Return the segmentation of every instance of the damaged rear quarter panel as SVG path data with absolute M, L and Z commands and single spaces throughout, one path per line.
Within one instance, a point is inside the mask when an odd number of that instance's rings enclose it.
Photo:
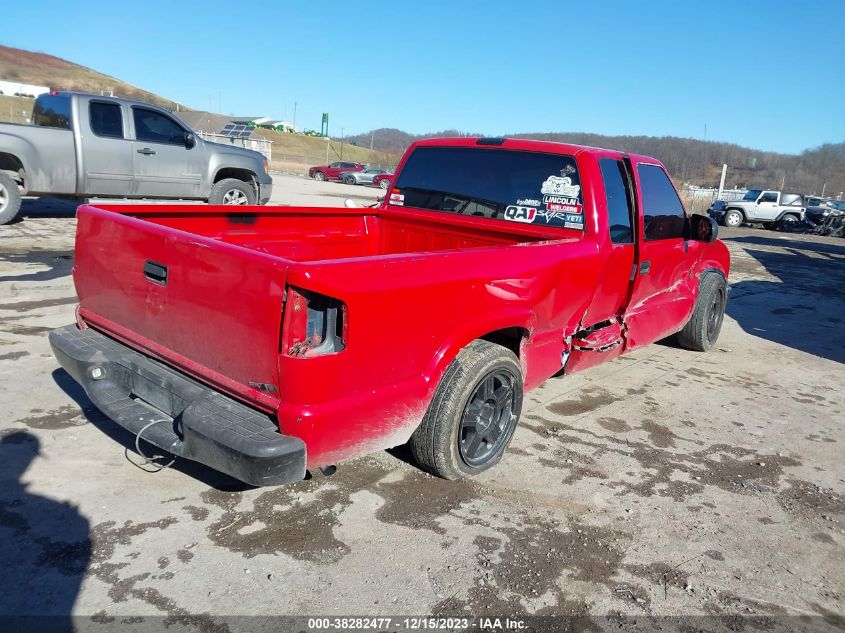
M 563 344 L 561 332 L 572 329 L 593 295 L 599 273 L 597 246 L 589 240 L 569 239 L 504 247 L 471 249 L 329 262 L 293 264 L 288 272 L 288 282 L 339 299 L 347 305 L 348 335 L 345 351 L 320 357 L 304 359 L 280 355 L 281 406 L 279 410 L 280 431 L 302 438 L 308 447 L 309 466 L 324 465 L 365 451 L 403 444 L 418 425 L 444 371 L 463 347 L 488 333 L 505 328 L 519 327 L 528 332 L 525 357 L 521 359 L 526 375 L 526 388 L 532 388 L 559 369 Z

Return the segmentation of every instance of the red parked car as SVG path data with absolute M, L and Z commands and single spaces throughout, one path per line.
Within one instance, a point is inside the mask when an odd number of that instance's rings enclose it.
M 328 165 L 320 166 L 316 166 L 309 168 L 308 175 L 311 178 L 322 181 L 327 180 L 340 180 L 340 174 L 344 172 L 353 172 L 362 171 L 367 168 L 362 163 L 338 161 Z
M 526 140 L 458 138 L 417 142 L 406 151 L 387 197 L 378 208 L 245 207 L 234 213 L 231 206 L 80 206 L 73 276 L 80 303 L 75 324 L 52 331 L 50 341 L 57 359 L 102 411 L 136 436 L 175 455 L 200 462 L 257 486 L 297 481 L 310 469 L 408 442 L 420 466 L 446 479 L 475 475 L 500 461 L 519 423 L 525 393 L 555 374 L 577 372 L 673 334 L 684 347 L 705 352 L 719 336 L 728 294 L 729 255 L 711 218 L 687 213 L 664 167 L 656 159 L 617 151 Z
M 390 173 L 386 173 L 377 175 L 373 180 L 373 185 L 382 189 L 385 190 L 389 188 L 394 174 Z

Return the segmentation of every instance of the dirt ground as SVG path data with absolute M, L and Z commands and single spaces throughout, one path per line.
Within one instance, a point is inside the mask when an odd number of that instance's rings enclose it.
M 502 464 L 472 481 L 448 482 L 422 474 L 402 447 L 343 463 L 336 474 L 273 489 L 249 489 L 199 465 L 182 461 L 154 475 L 132 465 L 134 439 L 100 414 L 53 358 L 47 340 L 49 329 L 72 322 L 75 300 L 71 276 L 75 224 L 72 204 L 27 201 L 22 221 L 0 228 L 0 566 L 4 579 L 0 615 L 28 613 L 92 616 L 91 623 L 156 623 L 203 631 L 239 630 L 221 616 L 302 615 L 578 616 L 577 629 L 792 630 L 845 629 L 845 395 L 845 241 L 751 229 L 722 230 L 734 258 L 728 312 L 717 349 L 702 355 L 663 342 L 575 376 L 551 379 L 528 396 L 522 423 Z M 347 186 L 279 176 L 274 203 L 342 205 Z M 532 626 L 561 631 L 563 620 L 537 619 Z M 359 199 L 374 201 L 380 192 L 350 187 Z M 692 616 L 693 624 L 681 625 L 665 616 Z

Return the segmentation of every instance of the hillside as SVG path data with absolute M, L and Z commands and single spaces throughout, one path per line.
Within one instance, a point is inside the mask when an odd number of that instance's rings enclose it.
M 806 150 L 798 156 L 761 151 L 726 143 L 709 142 L 679 137 L 611 136 L 586 133 L 550 133 L 519 133 L 505 135 L 509 137 L 554 141 L 609 148 L 654 156 L 664 162 L 678 182 L 704 186 L 718 186 L 722 163 L 728 163 L 727 186 L 779 188 L 784 181 L 786 188 L 804 193 L 821 193 L 824 186 L 826 194 L 835 195 L 845 190 L 845 142 L 824 145 Z M 378 129 L 371 132 L 346 138 L 349 142 L 369 146 L 372 138 L 374 148 L 391 153 L 402 152 L 412 141 L 424 138 L 467 135 L 453 130 L 420 135 L 412 135 L 397 129 Z
M 102 91 L 113 92 L 115 96 L 142 100 L 158 104 L 175 110 L 175 102 L 112 77 L 88 68 L 54 56 L 0 45 L 0 79 L 46 86 L 55 90 L 69 90 L 98 93 Z

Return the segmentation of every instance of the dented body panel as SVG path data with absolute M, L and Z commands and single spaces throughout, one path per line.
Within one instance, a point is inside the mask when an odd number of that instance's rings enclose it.
M 713 269 L 727 277 L 729 261 L 724 245 L 683 239 L 646 241 L 636 164 L 660 165 L 653 159 L 606 150 L 532 141 L 505 140 L 490 150 L 571 156 L 578 168 L 537 183 L 537 201 L 548 199 L 543 222 L 526 222 L 536 206 L 515 204 L 514 221 L 411 207 L 412 194 L 401 190 L 403 166 L 418 147 L 479 148 L 477 139 L 439 139 L 414 144 L 404 156 L 384 203 L 376 209 L 270 207 L 248 208 L 165 206 L 80 207 L 74 276 L 80 300 L 79 322 L 276 418 L 280 433 L 304 441 L 309 469 L 406 442 L 420 422 L 447 367 L 462 348 L 480 337 L 504 343 L 519 355 L 527 389 L 535 388 L 554 373 L 579 371 L 681 330 L 694 308 L 701 273 Z M 601 160 L 629 164 L 632 237 L 627 243 L 613 243 Z M 313 307 L 302 296 L 326 297 L 320 323 L 332 309 L 332 347 L 320 346 L 317 335 L 297 333 L 311 324 Z M 582 228 L 551 225 L 552 210 L 578 206 L 583 214 Z M 579 196 L 560 201 L 577 188 Z M 541 185 L 554 193 L 540 194 Z

